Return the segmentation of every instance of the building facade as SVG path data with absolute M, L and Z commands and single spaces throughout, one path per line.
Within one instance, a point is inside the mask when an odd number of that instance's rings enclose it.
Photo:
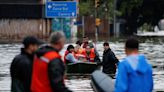
M 3 40 L 13 40 L 18 41 L 25 37 L 25 36 L 30 35 L 37 36 L 35 37 L 41 38 L 45 38 L 49 35 L 50 25 L 49 20 L 45 19 L 44 15 L 44 1 L 42 0 L 0 0 L 0 39 Z

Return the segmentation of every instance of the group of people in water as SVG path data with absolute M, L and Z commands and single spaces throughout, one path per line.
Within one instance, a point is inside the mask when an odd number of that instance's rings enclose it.
M 53 33 L 52 33 L 49 39 L 49 43 L 45 45 L 46 44 L 43 45 L 42 41 L 41 41 L 36 38 L 32 36 L 25 37 L 22 43 L 25 46 L 21 49 L 21 53 L 14 58 L 11 65 L 10 69 L 11 79 L 12 80 L 11 85 L 11 92 L 73 92 L 67 88 L 64 83 L 65 65 L 70 63 L 85 62 L 91 62 L 96 63 L 103 66 L 102 72 L 106 73 L 107 74 L 115 74 L 117 69 L 118 69 L 118 71 L 116 77 L 115 88 L 115 92 L 152 92 L 153 88 L 153 84 L 152 69 L 144 55 L 139 54 L 139 41 L 134 37 L 129 38 L 126 42 L 125 47 L 125 52 L 127 56 L 126 58 L 120 61 L 117 58 L 112 50 L 111 50 L 108 42 L 104 42 L 103 47 L 104 47 L 104 51 L 102 60 L 100 60 L 98 52 L 96 48 L 96 44 L 94 43 L 89 43 L 88 38 L 89 37 L 83 37 L 83 42 L 79 41 L 76 42 L 76 46 L 75 47 L 72 45 L 68 45 L 67 49 L 65 52 L 64 57 L 64 61 L 59 53 L 63 48 L 65 44 L 65 35 L 61 32 L 55 32 Z

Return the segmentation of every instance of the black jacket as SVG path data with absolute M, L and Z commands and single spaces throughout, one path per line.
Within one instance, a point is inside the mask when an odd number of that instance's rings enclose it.
M 102 61 L 103 68 L 103 72 L 107 74 L 115 74 L 116 70 L 116 64 L 118 64 L 119 60 L 117 59 L 115 55 L 111 50 L 110 47 L 109 49 L 104 51 L 103 56 L 103 63 Z
M 35 55 L 31 55 L 25 52 L 24 49 L 21 49 L 21 53 L 14 58 L 11 65 L 10 70 L 11 78 L 12 82 L 11 87 L 11 92 L 30 92 L 30 88 L 31 80 L 32 71 L 33 57 Z
M 48 75 L 50 80 L 51 86 L 54 91 L 55 92 L 73 92 L 69 90 L 68 91 L 68 87 L 67 89 L 64 83 L 63 84 L 64 79 L 63 79 L 65 71 L 65 67 L 63 61 L 60 59 L 54 59 L 51 61 L 50 62 L 48 66 Z M 41 47 L 36 53 L 37 57 L 40 57 L 46 54 L 47 52 L 51 51 L 55 51 L 59 52 L 57 50 L 49 46 L 43 46 L 45 47 Z

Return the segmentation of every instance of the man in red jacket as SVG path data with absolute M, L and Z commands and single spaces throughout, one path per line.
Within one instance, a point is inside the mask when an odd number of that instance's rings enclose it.
M 31 88 L 32 92 L 71 92 L 71 91 L 67 89 L 64 83 L 64 79 L 65 67 L 60 55 L 59 56 L 59 51 L 64 47 L 65 41 L 65 37 L 63 33 L 64 32 L 53 32 L 50 38 L 50 45 L 44 46 L 39 49 L 36 53 L 36 54 L 33 67 L 32 83 Z

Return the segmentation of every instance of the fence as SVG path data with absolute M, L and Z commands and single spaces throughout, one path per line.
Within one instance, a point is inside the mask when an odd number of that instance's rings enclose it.
M 49 33 L 50 32 L 46 31 L 46 20 L 40 19 L 1 19 L 0 22 L 0 39 L 3 40 L 20 40 L 24 38 L 24 37 L 29 35 L 39 37 L 37 38 L 42 38 L 46 37 Z
M 95 29 L 96 31 L 95 18 L 94 17 L 86 16 L 85 15 L 84 22 L 84 30 L 85 36 L 87 36 L 91 39 L 95 39 Z M 110 35 L 109 28 L 109 21 L 106 19 L 101 19 L 101 24 L 99 25 L 98 32 L 98 36 L 100 40 L 104 40 L 108 39 Z M 82 34 L 82 30 L 83 30 L 82 26 L 79 26 L 78 29 L 78 37 L 81 38 Z M 81 20 L 81 18 L 78 19 Z

